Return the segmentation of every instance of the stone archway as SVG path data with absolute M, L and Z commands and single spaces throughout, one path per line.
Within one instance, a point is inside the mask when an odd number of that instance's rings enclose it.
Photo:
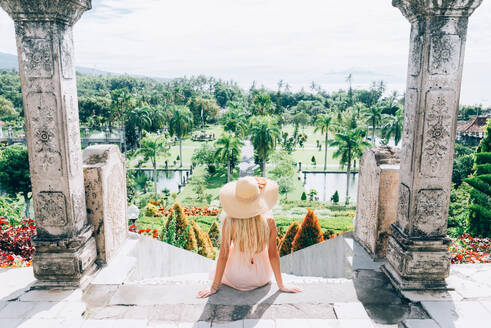
M 404 289 L 443 288 L 449 268 L 446 232 L 454 143 L 468 18 L 483 0 L 393 0 L 393 5 L 399 8 L 411 23 L 411 42 L 408 72 L 400 186 L 397 222 L 392 225 L 385 271 L 395 285 Z M 95 269 L 96 248 L 92 228 L 87 219 L 82 166 L 73 51 L 72 27 L 86 10 L 91 8 L 91 0 L 50 0 L 46 1 L 24 0 L 0 0 L 0 4 L 15 22 L 20 72 L 26 122 L 35 214 L 38 221 L 37 253 L 34 259 L 34 269 L 37 280 L 58 284 L 77 284 L 89 273 Z

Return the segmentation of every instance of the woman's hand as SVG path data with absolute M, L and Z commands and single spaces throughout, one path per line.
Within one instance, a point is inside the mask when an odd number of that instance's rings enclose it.
M 299 288 L 295 286 L 281 285 L 283 286 L 279 286 L 279 290 L 282 292 L 289 293 L 298 293 L 303 291 Z
M 202 289 L 202 290 L 198 292 L 197 298 L 206 298 L 216 293 L 217 291 L 218 290 L 210 286 L 211 287 L 206 287 Z

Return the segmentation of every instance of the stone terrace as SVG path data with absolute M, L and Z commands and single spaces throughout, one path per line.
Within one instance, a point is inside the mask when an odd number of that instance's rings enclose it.
M 0 327 L 175 327 L 347 327 L 359 328 L 368 327 L 483 327 L 491 320 L 491 264 L 453 265 L 447 282 L 454 291 L 414 292 L 397 292 L 379 268 L 383 262 L 373 262 L 364 249 L 351 239 L 349 233 L 313 247 L 305 249 L 302 256 L 307 258 L 320 249 L 326 253 L 326 259 L 341 267 L 348 261 L 350 267 L 345 271 L 346 278 L 302 277 L 285 273 L 285 280 L 301 287 L 304 291 L 299 294 L 278 293 L 275 283 L 250 292 L 241 292 L 225 287 L 208 299 L 195 299 L 197 291 L 208 283 L 207 273 L 187 273 L 154 271 L 147 277 L 135 273 L 135 269 L 149 269 L 147 260 L 151 260 L 153 252 L 164 252 L 160 247 L 167 247 L 167 258 L 176 259 L 176 267 L 181 267 L 177 260 L 185 251 L 161 244 L 146 237 L 132 236 L 115 259 L 98 274 L 86 290 L 40 290 L 31 288 L 36 282 L 31 268 L 5 270 L 0 273 Z M 188 271 L 203 271 L 215 263 L 203 262 L 199 255 L 189 253 L 182 261 L 192 266 Z M 341 242 L 348 244 L 343 256 L 339 258 L 339 246 L 333 246 Z M 148 254 L 148 259 L 139 263 L 133 256 L 141 256 L 143 250 Z

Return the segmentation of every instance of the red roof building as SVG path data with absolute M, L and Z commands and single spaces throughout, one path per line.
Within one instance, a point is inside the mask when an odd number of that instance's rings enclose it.
M 491 118 L 490 116 L 478 116 L 473 119 L 459 124 L 457 126 L 457 140 L 463 140 L 470 143 L 475 144 L 479 142 L 480 140 L 484 138 L 484 134 L 485 128 L 487 124 L 487 120 Z

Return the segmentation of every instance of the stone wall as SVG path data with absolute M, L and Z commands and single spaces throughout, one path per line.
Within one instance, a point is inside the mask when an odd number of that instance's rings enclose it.
M 375 148 L 367 149 L 361 159 L 358 186 L 357 207 L 354 234 L 355 239 L 361 244 L 372 257 L 377 258 L 381 258 L 385 257 L 386 248 L 390 225 L 396 220 L 399 182 L 399 157 L 395 148 L 385 146 Z
M 88 220 L 94 228 L 94 232 L 97 246 L 97 261 L 103 263 L 107 263 L 113 256 L 127 237 L 127 230 L 128 226 L 127 211 L 126 179 L 125 162 L 118 147 L 114 145 L 97 145 L 86 148 L 83 153 L 85 190 Z

